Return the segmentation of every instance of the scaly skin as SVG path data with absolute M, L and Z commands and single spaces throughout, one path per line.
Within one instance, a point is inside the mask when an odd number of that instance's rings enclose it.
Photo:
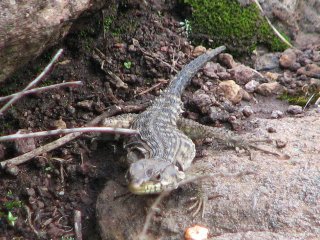
M 195 156 L 195 146 L 191 139 L 187 137 L 184 133 L 177 128 L 177 122 L 182 110 L 182 102 L 180 98 L 182 93 L 193 77 L 206 63 L 226 48 L 223 45 L 198 57 L 185 66 L 172 81 L 165 92 L 145 111 L 137 116 L 130 127 L 139 131 L 139 136 L 130 137 L 126 143 L 125 148 L 128 150 L 127 159 L 130 165 L 128 173 L 129 187 L 130 191 L 136 194 L 149 194 L 162 192 L 166 189 L 176 188 L 179 181 L 185 177 L 183 171 L 189 167 Z

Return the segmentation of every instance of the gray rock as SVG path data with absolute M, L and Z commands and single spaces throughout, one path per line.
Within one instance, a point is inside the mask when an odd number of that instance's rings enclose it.
M 281 118 L 285 115 L 284 114 L 283 112 L 278 110 L 274 110 L 273 112 L 272 110 L 271 117 L 272 118 L 274 119 Z
M 274 69 L 279 68 L 279 61 L 280 53 L 268 53 L 257 57 L 255 62 L 254 65 L 255 69 L 259 71 L 264 70 L 264 71 Z
M 301 114 L 303 112 L 303 108 L 301 106 L 297 105 L 290 105 L 287 110 L 287 112 L 294 115 Z
M 255 78 L 256 77 L 260 77 L 260 75 L 251 68 L 242 64 L 239 64 L 234 67 L 235 68 L 229 69 L 228 70 L 228 71 L 231 75 L 232 79 L 235 80 L 237 84 L 244 85 Z
M 36 146 L 35 138 L 30 138 L 22 139 L 18 138 L 14 140 L 14 145 L 16 150 L 18 154 L 23 154 L 33 150 L 37 147 Z M 22 133 L 27 133 L 31 132 L 25 129 L 21 129 L 20 131 L 19 129 L 19 133 L 24 134 Z
M 280 66 L 284 67 L 282 68 L 287 68 L 291 69 L 296 63 L 297 58 L 296 54 L 293 49 L 286 49 L 281 55 L 279 61 Z
M 234 104 L 235 104 L 239 103 L 242 99 L 243 93 L 241 87 L 232 80 L 227 80 L 229 81 L 224 81 L 219 84 L 219 88 L 221 89 L 224 94 L 225 98 L 227 99 Z
M 259 82 L 255 81 L 256 80 L 252 80 L 248 82 L 245 86 L 245 90 L 250 93 L 254 92 L 259 85 Z
M 203 69 L 204 74 L 209 77 L 215 79 L 219 79 L 218 75 L 217 74 L 218 72 L 222 72 L 226 73 L 226 69 L 222 67 L 219 63 L 208 62 Z
M 208 113 L 209 109 L 212 104 L 212 100 L 211 97 L 202 90 L 199 90 L 195 92 L 192 98 L 191 103 L 195 105 L 200 111 L 200 112 L 204 114 Z
M 1 68 L 0 73 L 0 82 L 9 76 L 16 69 L 22 66 L 32 59 L 38 56 L 47 48 L 54 45 L 66 35 L 74 22 L 78 17 L 86 11 L 100 8 L 108 2 L 99 0 L 93 1 L 88 0 L 76 1 L 67 0 L 57 1 L 45 1 L 31 0 L 22 2 L 14 0 L 0 0 L 0 64 Z
M 242 114 L 243 113 L 245 117 L 249 117 L 254 113 L 252 108 L 250 107 L 252 106 L 244 106 L 242 110 Z
M 269 96 L 275 94 L 281 93 L 283 90 L 284 89 L 282 85 L 281 85 L 277 82 L 271 82 L 269 83 L 264 83 L 260 85 L 257 87 L 255 92 L 256 92 L 264 96 Z
M 235 66 L 239 64 L 234 61 L 236 60 L 234 60 L 232 55 L 227 53 L 222 53 L 220 54 L 219 54 L 218 58 L 219 62 L 225 66 L 230 69 L 235 67 L 237 67 Z

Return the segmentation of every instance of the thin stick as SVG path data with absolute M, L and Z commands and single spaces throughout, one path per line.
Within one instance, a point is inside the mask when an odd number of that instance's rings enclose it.
M 30 89 L 40 81 L 48 72 L 51 68 L 53 64 L 61 55 L 63 51 L 63 49 L 59 49 L 58 51 L 49 63 L 36 79 L 35 79 L 24 88 L 19 94 L 15 96 L 0 109 L 0 116 L 2 115 L 5 110 L 6 110 L 14 103 L 20 98 L 22 97 L 24 92 Z
M 41 137 L 56 135 L 62 134 L 66 134 L 78 132 L 83 132 L 81 133 L 90 132 L 101 132 L 119 134 L 137 134 L 138 132 L 137 130 L 131 129 L 122 128 L 104 127 L 82 127 L 80 128 L 60 129 L 45 131 L 34 132 L 28 133 L 22 133 L 24 134 L 18 133 L 14 134 L 0 137 L 0 142 L 3 141 L 12 141 L 12 140 L 28 138 Z
M 1 97 L 0 98 L 0 102 L 3 101 L 7 100 L 18 95 L 21 95 L 21 97 L 30 94 L 37 93 L 53 89 L 63 87 L 70 87 L 83 85 L 84 84 L 80 81 L 76 81 L 72 82 L 68 82 L 56 84 L 48 86 L 36 88 L 29 90 L 12 94 L 7 96 Z
M 163 60 L 155 54 L 154 53 L 150 53 L 145 50 L 141 47 L 139 47 L 139 50 L 144 54 L 148 56 L 156 59 L 162 63 L 170 68 L 173 72 L 177 73 L 179 72 L 175 67 L 168 63 Z
M 155 89 L 165 83 L 167 83 L 167 81 L 162 81 L 149 88 L 139 93 L 138 96 L 143 95 Z
M 94 49 L 96 53 L 93 53 L 92 58 L 100 64 L 100 66 L 101 70 L 103 71 L 111 77 L 110 81 L 118 88 L 122 88 L 127 89 L 128 87 L 128 85 L 124 82 L 122 81 L 120 77 L 119 77 L 114 73 L 108 69 L 104 66 L 104 62 L 108 60 L 107 59 L 105 55 L 97 48 Z
M 82 240 L 82 231 L 81 216 L 81 212 L 79 210 L 75 210 L 74 215 L 74 228 L 75 232 L 76 240 Z
M 43 146 L 41 146 L 31 151 L 17 157 L 0 162 L 1 168 L 4 168 L 7 164 L 12 165 L 19 165 L 35 157 L 50 151 L 57 148 L 78 137 L 82 135 L 84 133 L 78 132 L 74 133 L 72 133 L 65 136 L 47 144 Z M 102 114 L 95 118 L 86 125 L 88 126 L 93 126 L 99 123 L 102 119 L 113 116 L 121 112 L 121 108 L 114 106 L 108 109 L 110 110 Z
M 24 207 L 27 213 L 27 220 L 30 227 L 37 236 L 39 237 L 39 233 L 35 228 L 32 223 L 31 216 L 31 212 L 29 207 L 25 205 Z

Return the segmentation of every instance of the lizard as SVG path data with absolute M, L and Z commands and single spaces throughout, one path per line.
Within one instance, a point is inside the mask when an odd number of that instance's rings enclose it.
M 189 168 L 196 154 L 195 145 L 191 139 L 211 137 L 228 145 L 235 147 L 237 146 L 245 148 L 252 147 L 259 149 L 260 148 L 252 146 L 241 138 L 237 138 L 232 132 L 202 125 L 194 121 L 186 119 L 180 117 L 182 112 L 182 105 L 181 96 L 186 86 L 190 83 L 192 78 L 206 63 L 226 49 L 226 46 L 221 46 L 199 56 L 183 67 L 181 71 L 176 75 L 167 88 L 145 111 L 139 114 L 126 114 L 106 119 L 102 123 L 103 126 L 109 126 L 136 129 L 140 134 L 131 136 L 125 141 L 124 147 L 127 151 L 126 160 L 130 168 L 127 173 L 128 187 L 131 192 L 138 195 L 153 194 L 177 188 L 179 183 L 185 178 L 184 171 Z

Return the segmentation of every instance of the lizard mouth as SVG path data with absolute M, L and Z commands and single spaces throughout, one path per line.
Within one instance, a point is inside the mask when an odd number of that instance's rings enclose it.
M 150 182 L 145 182 L 141 184 L 133 183 L 131 182 L 128 187 L 130 191 L 134 194 L 140 195 L 153 194 L 159 193 L 163 191 L 163 187 L 161 183 L 156 183 L 149 181 Z
M 156 182 L 148 181 L 140 184 L 131 182 L 128 186 L 129 190 L 134 194 L 138 195 L 157 194 L 162 192 L 166 190 L 174 189 L 176 188 L 173 183 Z

